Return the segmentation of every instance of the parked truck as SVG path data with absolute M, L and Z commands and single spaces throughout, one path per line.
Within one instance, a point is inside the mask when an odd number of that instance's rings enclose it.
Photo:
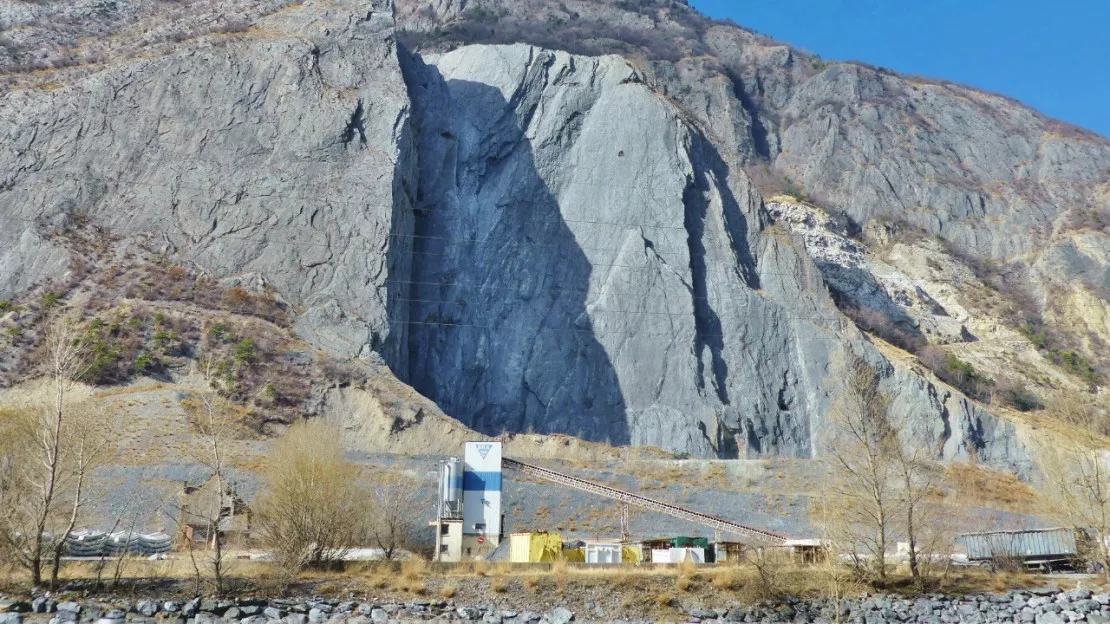
M 1012 531 L 1000 531 L 959 534 L 955 542 L 966 549 L 969 563 L 996 570 L 1000 567 L 1021 565 L 1025 568 L 1044 572 L 1081 570 L 1085 568 L 1083 554 L 1089 552 L 1098 535 L 1092 530 L 1065 528 L 1052 528 Z

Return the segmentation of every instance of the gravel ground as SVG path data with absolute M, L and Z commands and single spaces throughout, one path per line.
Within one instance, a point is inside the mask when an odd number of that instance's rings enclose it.
M 476 621 L 492 624 L 567 624 L 571 622 L 668 621 L 697 622 L 773 622 L 824 623 L 835 621 L 872 623 L 901 622 L 928 624 L 946 623 L 1033 622 L 1040 624 L 1062 624 L 1069 622 L 1110 623 L 1110 595 L 1081 587 L 1066 592 L 1054 587 L 1004 590 L 987 594 L 956 595 L 932 594 L 914 597 L 895 595 L 856 595 L 836 601 L 828 598 L 783 598 L 744 604 L 726 594 L 673 596 L 660 586 L 647 587 L 647 600 L 630 599 L 643 592 L 624 586 L 618 589 L 610 583 L 573 593 L 565 591 L 500 592 L 487 594 L 477 601 L 456 596 L 383 599 L 375 596 L 353 597 L 317 596 L 297 598 L 180 599 L 170 596 L 144 598 L 101 596 L 95 599 L 60 596 L 0 598 L 0 624 L 97 622 L 101 624 L 172 622 L 182 624 L 370 624 L 375 622 Z
M 564 461 L 544 460 L 544 466 L 639 493 L 663 501 L 793 537 L 812 537 L 817 533 L 810 520 L 809 495 L 795 493 L 815 490 L 817 464 L 810 462 L 715 461 L 693 460 L 678 462 L 636 462 L 578 467 Z M 620 533 L 620 506 L 614 502 L 586 493 L 539 481 L 520 473 L 506 472 L 504 486 L 505 533 L 539 530 L 558 531 L 568 538 L 615 537 Z M 101 470 L 110 485 L 97 499 L 90 528 L 107 529 L 129 504 L 146 508 L 137 529 L 173 531 L 173 519 L 154 510 L 167 506 L 183 480 L 197 481 L 205 475 L 203 467 L 186 464 L 157 464 L 143 467 L 119 466 Z M 352 455 L 353 459 L 369 465 L 401 471 L 425 484 L 428 505 L 424 514 L 427 520 L 434 519 L 439 456 Z M 633 536 L 650 537 L 684 535 L 714 537 L 712 530 L 671 517 L 632 509 L 630 525 Z M 958 530 L 981 530 L 985 526 L 1025 527 L 1044 526 L 1042 521 L 1033 516 L 988 509 L 967 509 Z M 232 476 L 248 503 L 256 493 L 260 482 L 256 473 L 237 469 Z

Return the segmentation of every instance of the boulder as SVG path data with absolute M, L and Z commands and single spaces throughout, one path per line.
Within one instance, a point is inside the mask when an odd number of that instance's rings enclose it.
M 1063 618 L 1058 613 L 1050 611 L 1046 611 L 1036 615 L 1035 620 L 1035 624 L 1066 624 L 1067 621 Z
M 564 607 L 557 607 L 544 615 L 543 620 L 541 620 L 547 624 L 568 624 L 575 619 L 574 613 Z
M 455 610 L 459 618 L 465 620 L 477 620 L 481 618 L 483 614 L 481 610 L 473 607 L 460 607 Z

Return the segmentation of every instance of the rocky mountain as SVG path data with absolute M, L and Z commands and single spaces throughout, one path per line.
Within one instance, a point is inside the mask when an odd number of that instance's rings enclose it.
M 1000 96 L 851 63 L 830 63 L 727 23 L 712 22 L 673 0 L 616 1 L 310 0 L 297 4 L 245 2 L 218 19 L 212 5 L 26 3 L 1 25 L 6 93 L 0 95 L 0 297 L 13 350 L 32 351 L 35 320 L 17 311 L 70 302 L 106 267 L 124 273 L 141 260 L 275 302 L 298 335 L 327 356 L 382 364 L 453 417 L 483 433 L 536 431 L 707 457 L 815 456 L 850 353 L 876 363 L 908 424 L 903 436 L 943 459 L 976 459 L 1027 476 L 1034 470 L 1031 439 L 1020 412 L 1041 409 L 1047 393 L 1067 387 L 1079 392 L 1102 379 L 1109 258 L 1103 214 L 1110 211 L 1110 141 L 1048 119 Z M 96 41 L 60 37 L 48 25 L 52 15 L 104 36 Z M 299 404 L 306 413 L 324 413 L 327 393 L 314 391 Z M 166 285 L 152 283 L 133 297 L 166 298 Z M 19 380 L 19 354 L 3 364 L 9 384 Z

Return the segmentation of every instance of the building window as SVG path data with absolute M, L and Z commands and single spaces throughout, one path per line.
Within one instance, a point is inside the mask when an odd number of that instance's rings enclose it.
M 444 544 L 440 546 L 440 553 L 443 554 L 447 554 L 449 551 L 449 546 L 446 544 Z
M 484 523 L 475 523 L 474 528 L 476 532 L 480 533 L 484 533 L 486 529 L 486 524 Z
M 448 535 L 449 533 L 449 525 L 447 524 L 441 524 L 441 530 L 440 534 L 443 535 Z

